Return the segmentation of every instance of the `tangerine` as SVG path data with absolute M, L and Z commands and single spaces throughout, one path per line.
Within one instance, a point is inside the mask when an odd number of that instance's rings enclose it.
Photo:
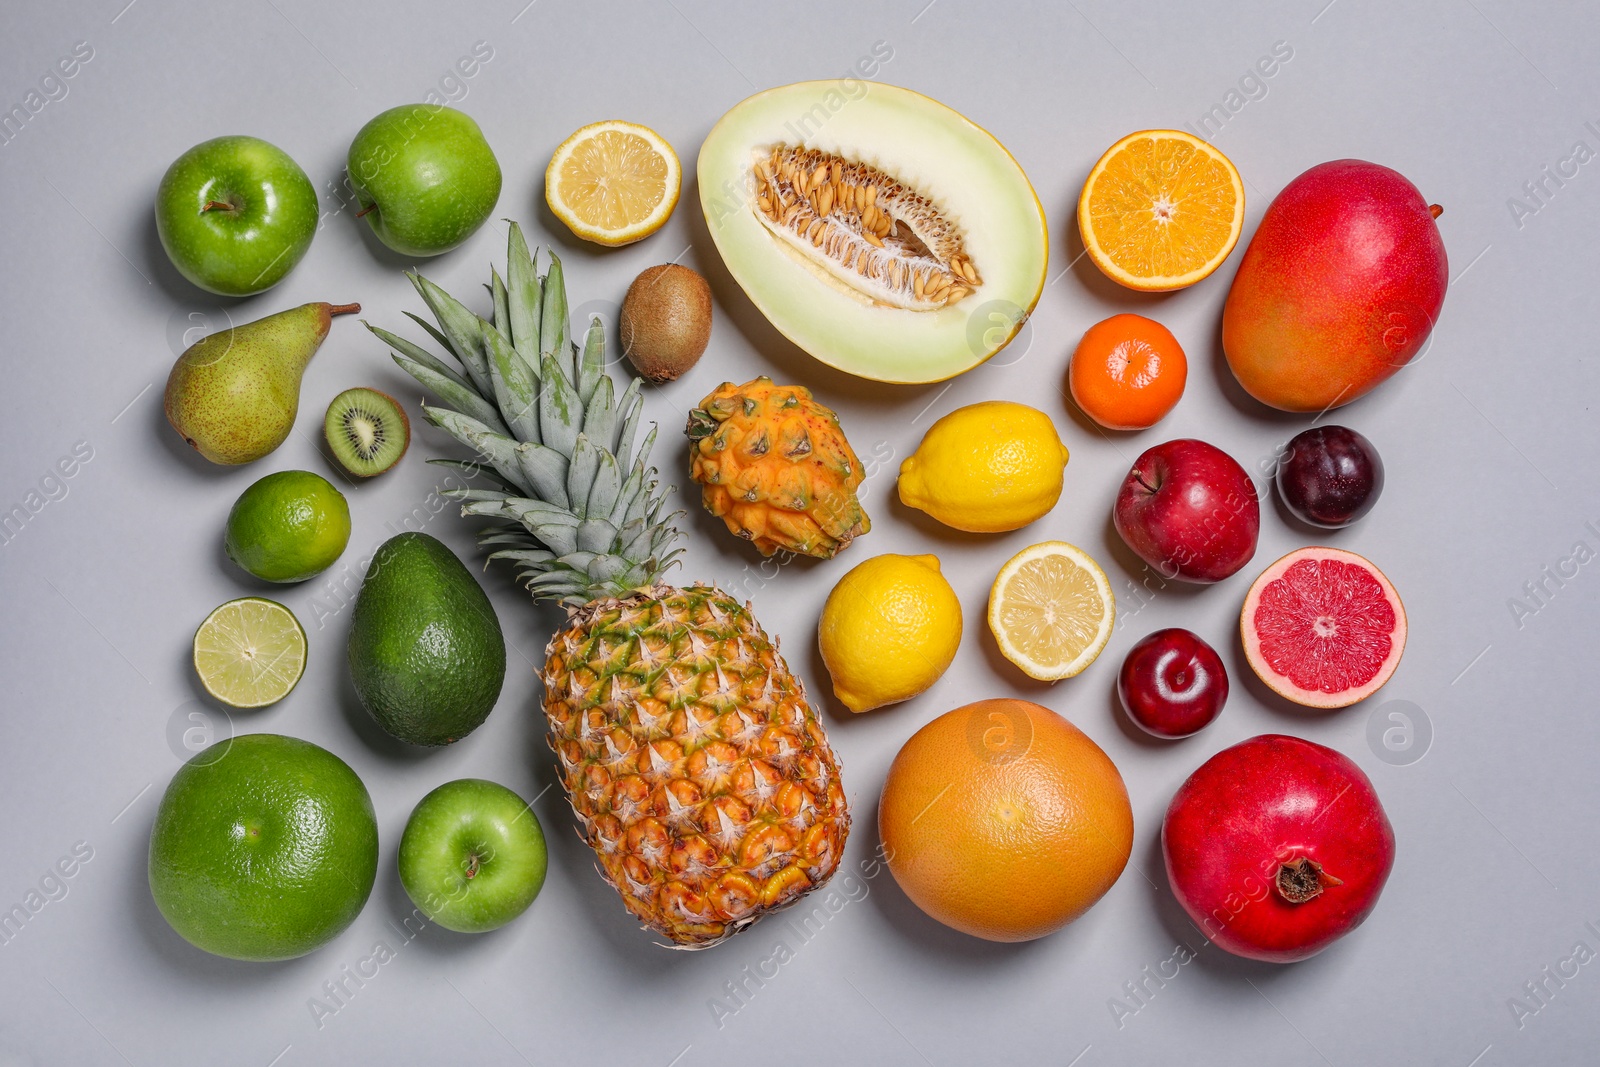
M 925 725 L 905 743 L 891 766 L 881 797 L 879 827 L 889 867 L 901 889 L 929 916 L 957 930 L 990 941 L 1017 942 L 1042 937 L 1074 921 L 1105 894 L 1124 870 L 1132 848 L 1133 820 L 1126 787 L 1114 763 L 1092 739 L 1049 708 L 1021 699 L 990 699 L 955 708 Z
M 1171 411 L 1184 392 L 1188 366 L 1184 351 L 1170 331 L 1160 323 L 1138 314 L 1117 314 L 1090 327 L 1071 356 L 1068 374 L 1070 391 L 1075 404 L 1099 425 L 1116 431 L 1149 428 Z

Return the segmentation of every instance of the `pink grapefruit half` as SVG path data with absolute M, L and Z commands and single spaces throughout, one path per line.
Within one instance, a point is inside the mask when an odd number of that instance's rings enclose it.
M 1329 547 L 1306 547 L 1287 554 L 1266 568 L 1249 589 L 1241 614 L 1241 636 L 1248 663 L 1262 681 L 1285 698 L 1308 707 L 1332 709 L 1352 705 L 1373 693 L 1388 681 L 1401 659 L 1407 632 L 1406 614 L 1399 595 L 1384 574 L 1371 562 L 1358 554 Z

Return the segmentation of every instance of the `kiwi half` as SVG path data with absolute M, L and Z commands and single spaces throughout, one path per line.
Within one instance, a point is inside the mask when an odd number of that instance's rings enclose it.
M 395 465 L 408 449 L 410 432 L 409 421 L 399 403 L 387 394 L 370 388 L 360 387 L 347 390 L 336 396 L 327 409 L 324 425 L 325 437 L 336 460 L 351 475 L 364 478 L 383 473 Z

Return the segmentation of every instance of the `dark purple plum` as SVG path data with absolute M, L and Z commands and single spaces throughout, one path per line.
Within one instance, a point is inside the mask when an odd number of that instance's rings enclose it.
M 1126 656 L 1119 673 L 1117 687 L 1122 706 L 1132 720 L 1149 734 L 1164 738 L 1179 738 L 1191 735 L 1216 719 L 1227 699 L 1229 688 L 1227 673 L 1217 652 L 1196 634 L 1180 627 L 1155 631 L 1134 645 Z
M 1294 517 L 1307 524 L 1329 530 L 1347 526 L 1368 513 L 1375 504 L 1384 485 L 1384 468 L 1378 453 L 1366 436 L 1340 425 L 1307 429 L 1293 438 L 1278 461 L 1275 479 L 1280 498 Z

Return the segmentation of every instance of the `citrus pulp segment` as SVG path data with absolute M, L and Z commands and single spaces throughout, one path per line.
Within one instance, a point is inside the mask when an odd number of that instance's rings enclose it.
M 1249 588 L 1241 614 L 1241 635 L 1247 661 L 1262 681 L 1285 698 L 1306 706 L 1331 709 L 1351 705 L 1381 688 L 1394 673 L 1403 652 L 1407 631 L 1405 609 L 1391 582 L 1374 564 L 1353 552 L 1314 546 L 1293 551 L 1268 567 Z
M 590 124 L 573 133 L 555 152 L 546 170 L 546 200 L 551 209 L 578 237 L 607 246 L 619 246 L 638 241 L 660 229 L 672 212 L 679 197 L 681 178 L 680 162 L 670 145 L 656 132 L 638 124 L 614 120 Z

